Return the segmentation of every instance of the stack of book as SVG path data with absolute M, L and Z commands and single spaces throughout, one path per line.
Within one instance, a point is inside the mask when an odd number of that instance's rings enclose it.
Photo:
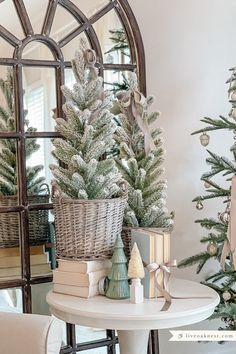
M 133 229 L 131 233 L 131 238 L 133 243 L 136 242 L 141 252 L 143 262 L 147 264 L 156 263 L 159 265 L 162 265 L 170 261 L 170 232 L 159 229 L 153 228 L 151 229 Z M 154 298 L 157 294 L 157 297 L 162 297 L 162 293 L 157 289 L 156 290 L 155 272 L 149 272 L 145 267 L 145 277 L 143 280 L 144 292 L 145 298 Z M 160 285 L 164 288 L 164 273 L 162 269 L 158 273 L 157 280 Z M 167 291 L 170 290 L 166 288 Z
M 70 295 L 86 298 L 98 295 L 98 284 L 100 279 L 107 276 L 112 263 L 108 260 L 81 261 L 58 260 L 58 269 L 53 271 L 53 286 L 54 292 Z
M 12 278 L 21 277 L 21 262 L 20 251 L 19 247 L 15 247 L 11 248 L 0 248 L 0 278 Z M 50 263 L 48 259 L 48 253 L 45 252 L 44 245 L 40 245 L 36 246 L 30 246 L 30 255 L 31 275 L 39 275 L 51 273 L 51 267 Z

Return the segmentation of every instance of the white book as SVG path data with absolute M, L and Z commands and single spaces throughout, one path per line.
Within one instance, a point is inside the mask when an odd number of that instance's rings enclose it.
M 21 260 L 20 256 L 7 256 L 5 257 L 0 257 L 0 269 L 3 268 L 7 268 L 20 267 L 21 265 Z M 48 254 L 46 253 L 44 254 L 42 254 L 30 255 L 30 263 L 31 265 L 44 264 L 48 263 Z
M 65 272 L 57 269 L 53 271 L 53 283 L 83 287 L 89 287 L 87 286 L 97 285 L 100 279 L 108 275 L 109 269 L 105 269 L 98 271 L 85 274 L 80 273 L 76 272 Z
M 148 230 L 150 229 L 143 229 L 139 230 L 134 228 L 131 235 L 132 243 L 136 242 L 140 252 L 143 261 L 147 264 L 153 263 L 162 264 L 170 260 L 170 233 L 162 231 L 158 229 Z M 156 295 L 155 284 L 155 272 L 149 272 L 145 267 L 145 277 L 142 281 L 144 286 L 144 296 L 147 298 L 152 298 L 156 296 L 163 296 L 157 292 Z M 161 270 L 158 274 L 158 283 L 163 285 L 163 273 Z
M 71 272 L 76 272 L 84 274 L 109 268 L 111 267 L 111 263 L 110 260 L 103 260 L 83 261 L 73 261 L 69 260 L 59 259 L 58 262 L 58 268 L 60 271 Z
M 50 262 L 45 264 L 40 264 L 32 265 L 31 268 L 31 274 L 34 275 L 39 275 L 52 273 L 51 272 Z M 21 276 L 21 267 L 13 267 L 9 268 L 0 268 L 0 277 L 17 277 Z
M 99 294 L 98 285 L 96 285 L 88 287 L 83 287 L 68 285 L 54 283 L 53 287 L 53 291 L 58 293 L 75 296 L 86 298 L 89 298 L 95 296 Z

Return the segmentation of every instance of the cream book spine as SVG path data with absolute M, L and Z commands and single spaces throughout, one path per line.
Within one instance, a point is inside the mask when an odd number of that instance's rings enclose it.
M 19 247 L 13 247 L 11 248 L 0 248 L 0 258 L 3 257 L 20 256 L 20 251 Z M 30 249 L 30 254 L 33 255 L 40 254 L 44 254 L 45 252 L 45 250 L 44 245 L 40 245 L 36 246 L 31 246 Z
M 0 268 L 0 278 L 9 277 L 20 277 L 21 275 L 21 268 L 19 267 L 14 267 L 10 268 Z M 31 274 L 34 275 L 48 274 L 51 273 L 51 268 L 49 263 L 47 264 L 40 264 L 32 265 L 31 268 Z
M 132 236 L 131 234 L 132 243 L 136 242 L 139 248 L 143 261 L 147 264 L 153 263 L 162 264 L 169 261 L 170 257 L 170 234 L 159 230 L 153 229 L 153 231 L 142 229 L 140 230 L 136 229 L 132 231 Z M 156 296 L 163 296 L 155 288 L 155 272 L 149 272 L 145 267 L 145 278 L 143 279 L 144 291 L 144 296 L 147 298 L 153 298 Z M 163 271 L 158 272 L 158 283 L 163 286 L 164 282 Z
M 3 268 L 7 268 L 20 267 L 21 265 L 21 261 L 20 256 L 13 256 L 9 257 L 9 256 L 7 257 L 0 257 L 0 269 Z M 30 256 L 30 264 L 33 265 L 40 264 L 44 264 L 48 263 L 48 256 L 45 252 L 45 254 L 33 255 Z
M 60 284 L 54 283 L 53 287 L 53 291 L 58 293 L 85 298 L 89 298 L 95 296 L 99 294 L 98 285 L 96 285 L 88 287 L 81 287 L 69 285 Z
M 107 269 L 102 270 L 85 274 L 80 273 L 76 272 L 65 272 L 57 269 L 53 271 L 53 283 L 76 286 L 85 287 L 95 285 L 97 285 L 100 279 L 103 277 L 108 275 L 109 270 Z
M 74 261 L 59 259 L 58 262 L 58 267 L 59 271 L 72 272 L 76 272 L 84 274 L 110 268 L 111 264 L 110 260 L 104 260 L 84 261 Z

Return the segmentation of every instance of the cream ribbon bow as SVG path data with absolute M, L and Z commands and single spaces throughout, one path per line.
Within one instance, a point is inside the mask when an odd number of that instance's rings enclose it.
M 178 261 L 174 260 L 160 265 L 156 263 L 146 264 L 144 261 L 143 263 L 146 268 L 149 272 L 155 272 L 155 288 L 160 291 L 160 292 L 163 296 L 165 298 L 165 302 L 160 311 L 166 311 L 170 308 L 172 301 L 172 299 L 199 299 L 204 298 L 202 299 L 212 298 L 208 296 L 174 296 L 169 293 L 167 289 L 169 288 L 170 276 L 171 276 L 170 267 L 177 267 L 177 262 Z M 164 281 L 163 287 L 162 285 L 158 283 L 158 275 L 161 270 L 163 271 Z
M 160 291 L 159 292 L 163 295 L 167 304 L 164 304 L 163 309 L 162 307 L 161 311 L 166 311 L 169 307 L 172 301 L 172 297 L 168 291 L 169 283 L 171 274 L 170 269 L 170 267 L 177 267 L 177 262 L 178 261 L 174 260 L 173 261 L 167 262 L 163 264 L 153 263 L 148 264 L 144 263 L 144 265 L 149 272 L 155 272 L 155 289 Z M 164 282 L 163 287 L 158 281 L 158 275 L 162 269 L 163 273 L 163 278 Z
M 222 269 L 224 270 L 227 256 L 231 253 L 234 270 L 236 270 L 236 177 L 235 175 L 232 179 L 231 192 L 230 213 L 227 232 L 227 238 L 224 243 L 221 257 L 221 261 L 220 261 Z
M 146 101 L 146 100 L 143 94 L 137 90 L 131 90 L 127 91 L 123 91 L 117 94 L 117 98 L 119 101 L 122 107 L 127 110 L 129 114 L 137 124 L 142 132 L 144 136 L 144 143 L 145 153 L 146 155 L 151 151 L 156 149 L 155 145 L 150 132 L 147 120 L 144 113 L 144 109 L 143 107 Z

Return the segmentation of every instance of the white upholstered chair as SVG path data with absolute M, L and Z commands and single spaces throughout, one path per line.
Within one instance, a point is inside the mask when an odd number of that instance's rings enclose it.
M 62 330 L 60 321 L 52 317 L 46 316 L 27 314 L 0 312 L 0 353 L 13 354 L 59 354 L 62 340 Z

